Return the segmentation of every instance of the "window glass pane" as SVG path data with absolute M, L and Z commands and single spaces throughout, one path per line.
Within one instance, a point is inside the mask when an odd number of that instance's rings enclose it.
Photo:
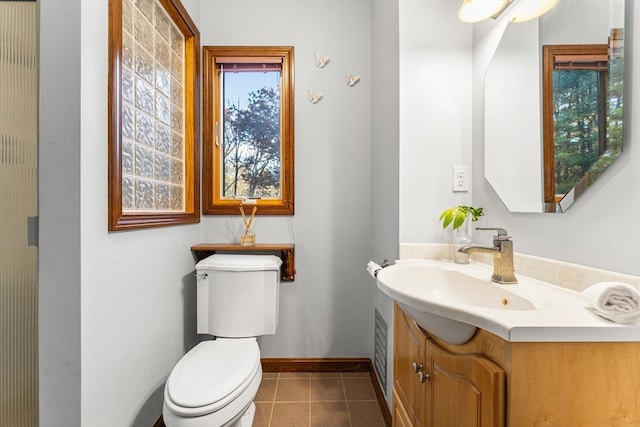
M 204 46 L 203 95 L 203 213 L 217 215 L 234 215 L 238 213 L 238 198 L 253 198 L 258 208 L 258 215 L 294 215 L 294 127 L 293 46 Z
M 122 154 L 123 198 L 123 212 L 158 211 L 185 211 L 184 191 L 185 183 L 184 166 L 184 97 L 177 95 L 182 93 L 185 80 L 183 63 L 185 38 L 158 0 L 123 0 L 123 37 L 125 49 L 132 60 L 123 62 L 123 100 L 122 104 L 123 136 L 132 139 L 123 144 Z
M 109 77 L 108 84 L 109 110 L 109 217 L 108 230 L 114 231 L 199 222 L 200 212 L 198 135 L 199 136 L 199 61 L 200 52 L 199 31 L 179 0 L 109 0 Z
M 264 67 L 260 64 L 223 64 L 219 69 L 224 117 L 222 126 L 223 144 L 223 155 L 221 169 L 223 177 L 222 199 L 234 199 L 239 197 L 268 199 L 281 199 L 281 138 L 280 113 L 281 107 L 280 94 L 281 70 L 271 64 Z

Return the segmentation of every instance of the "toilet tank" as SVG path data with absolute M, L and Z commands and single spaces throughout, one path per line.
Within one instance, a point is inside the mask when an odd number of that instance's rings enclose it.
M 249 337 L 275 334 L 278 321 L 280 269 L 283 260 L 273 255 L 214 254 L 197 263 L 197 333 L 208 334 L 220 337 Z

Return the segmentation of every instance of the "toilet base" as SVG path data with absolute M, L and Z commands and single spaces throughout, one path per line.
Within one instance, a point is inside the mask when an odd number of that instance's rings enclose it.
M 163 415 L 165 426 L 170 427 L 187 425 L 196 427 L 252 427 L 256 409 L 255 405 L 252 401 L 247 408 L 242 414 L 223 425 L 219 426 L 211 426 L 211 420 L 206 417 L 190 418 L 176 418 L 170 413 L 164 413 Z
M 179 427 L 183 426 L 196 427 L 251 427 L 256 414 L 256 406 L 252 401 L 251 404 L 236 417 L 227 423 L 220 426 L 212 426 L 211 421 L 208 417 L 186 418 L 176 418 L 171 412 L 165 412 L 163 415 L 163 421 L 167 427 Z
M 230 427 L 252 427 L 253 422 L 255 415 L 256 408 L 254 403 L 252 402 L 249 407 L 239 420 L 229 426 Z

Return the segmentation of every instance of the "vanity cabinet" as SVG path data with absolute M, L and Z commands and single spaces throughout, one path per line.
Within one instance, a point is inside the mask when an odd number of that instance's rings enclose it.
M 395 373 L 393 395 L 393 425 L 399 427 L 499 426 L 514 427 L 532 426 L 561 427 L 575 426 L 586 427 L 614 426 L 619 427 L 640 427 L 640 342 L 510 342 L 480 328 L 467 343 L 455 345 L 439 340 L 420 328 L 396 304 L 394 325 L 395 329 Z M 413 372 L 413 362 L 417 363 L 417 372 Z
M 482 354 L 455 354 L 442 348 L 428 333 L 417 327 L 411 318 L 396 305 L 395 312 L 395 323 L 393 411 L 393 427 L 504 427 L 505 408 L 505 375 L 502 369 Z
M 396 304 L 394 319 L 394 348 L 393 427 L 425 427 L 426 425 L 425 383 L 426 378 L 419 375 L 421 368 L 423 376 L 426 357 L 426 343 L 427 337 L 403 311 Z

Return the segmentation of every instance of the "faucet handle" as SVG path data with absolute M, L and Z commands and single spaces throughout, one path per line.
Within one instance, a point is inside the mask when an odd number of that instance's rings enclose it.
M 507 230 L 503 228 L 480 227 L 479 227 L 476 227 L 476 230 L 489 230 L 496 231 L 496 236 L 494 236 L 494 240 L 499 240 L 501 241 L 508 240 L 512 237 L 507 234 Z

